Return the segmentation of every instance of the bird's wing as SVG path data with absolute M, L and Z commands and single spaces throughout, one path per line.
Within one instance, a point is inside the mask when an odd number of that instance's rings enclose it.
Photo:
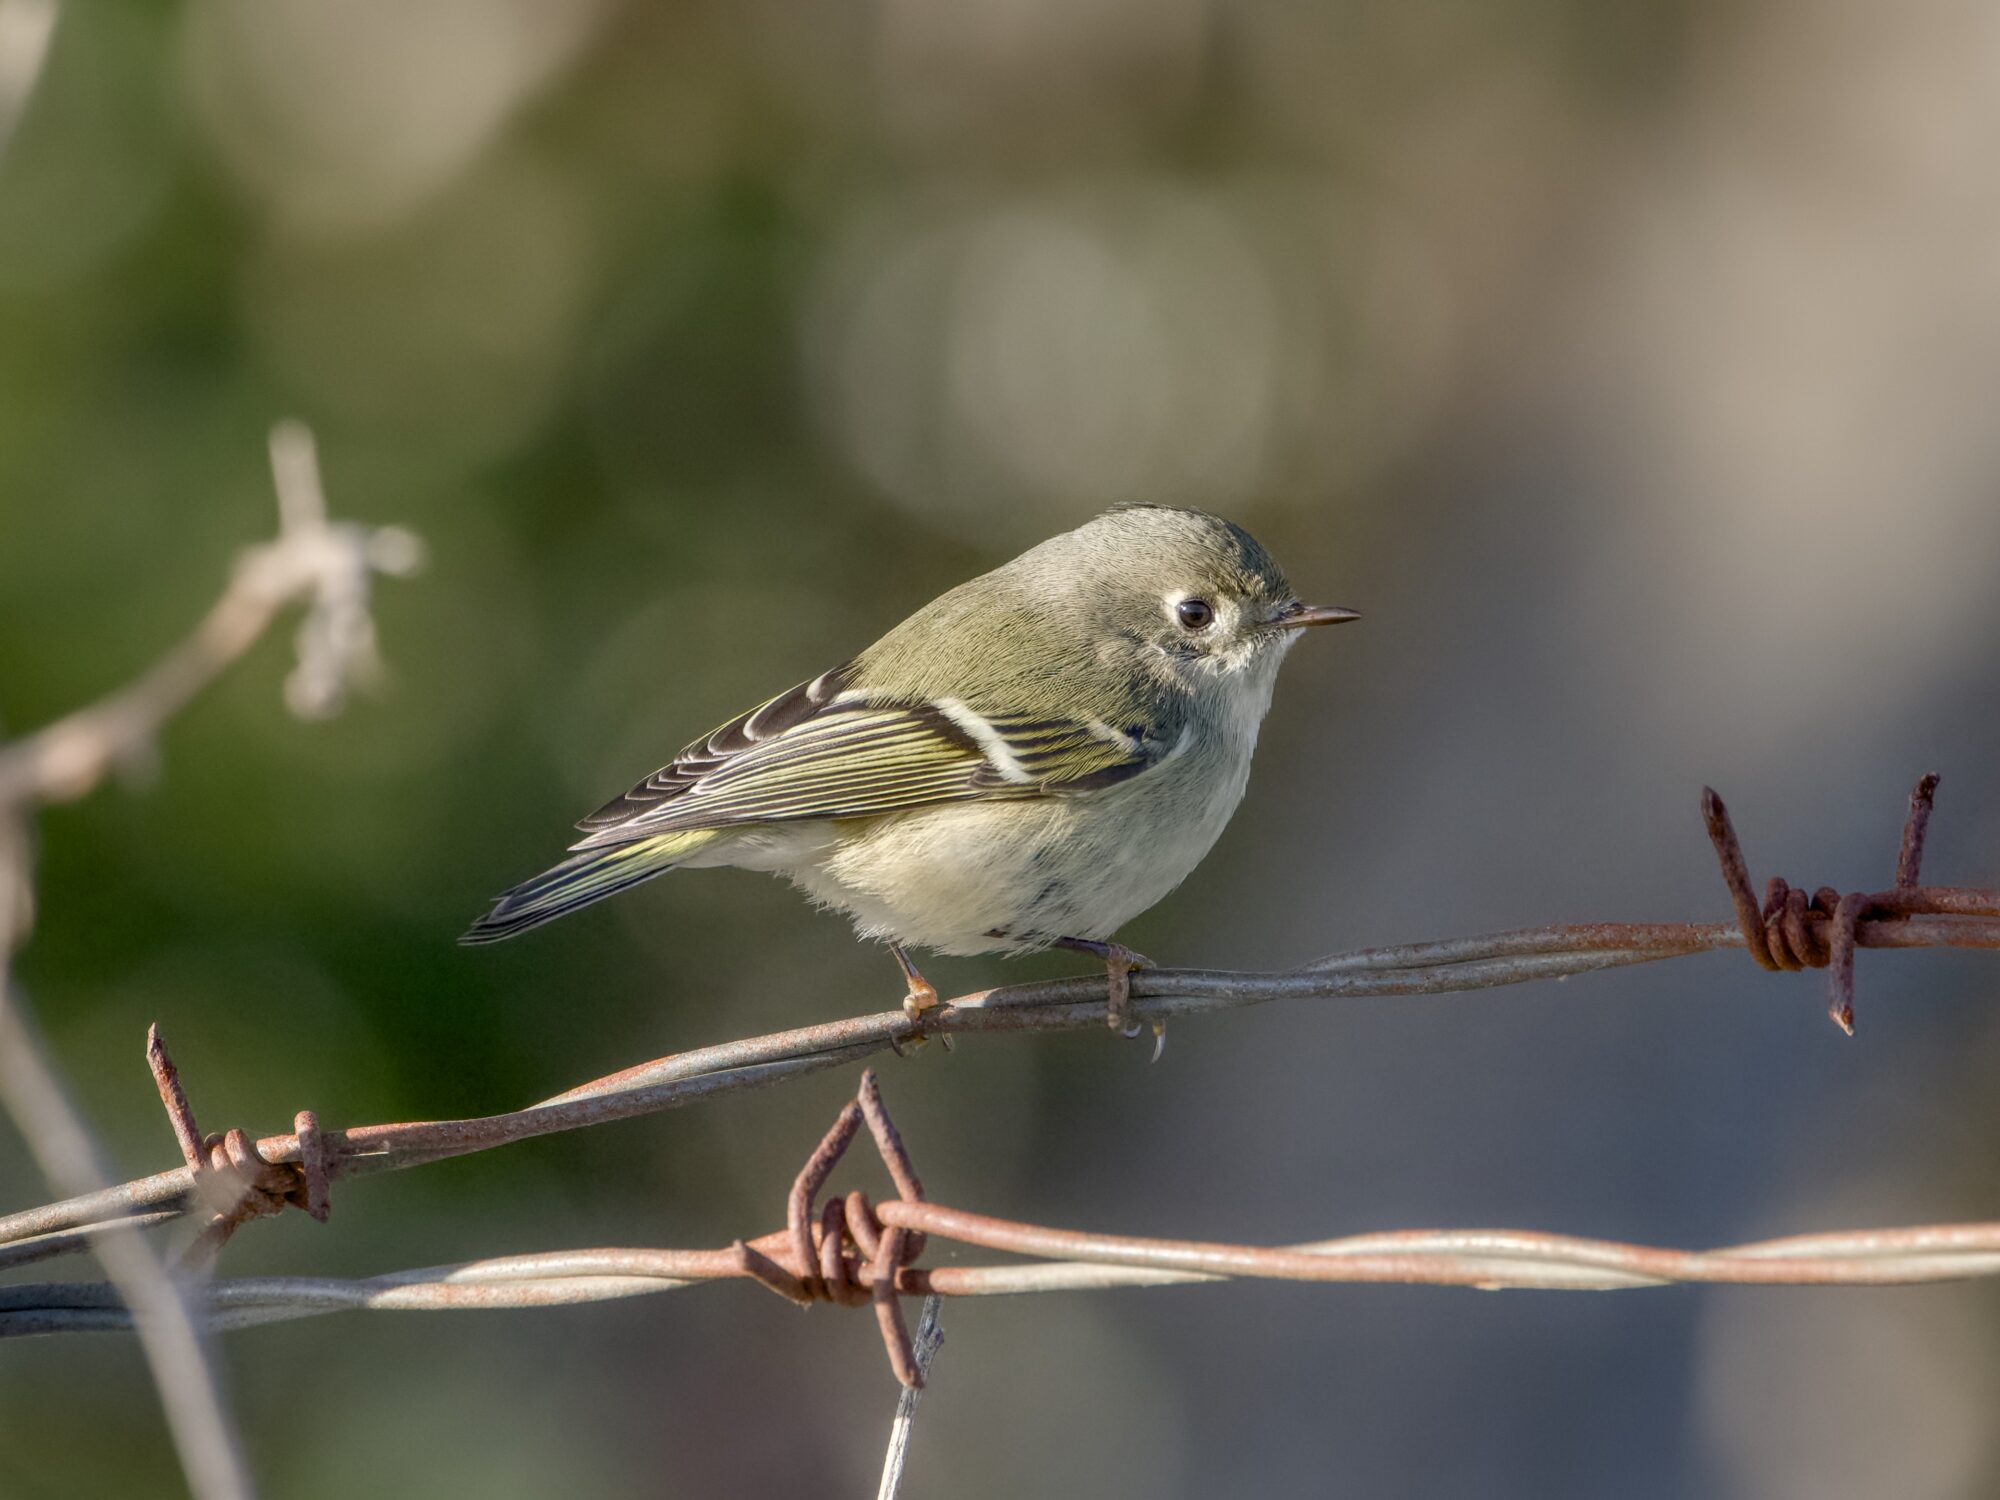
M 571 847 L 589 849 L 675 831 L 764 823 L 861 817 L 965 800 L 1007 799 L 1088 792 L 1128 779 L 1165 759 L 1174 746 L 1158 725 L 1114 726 L 1034 715 L 980 712 L 953 698 L 911 702 L 885 701 L 847 688 L 843 667 L 780 695 L 690 745 L 668 764 L 578 824 L 587 836 Z

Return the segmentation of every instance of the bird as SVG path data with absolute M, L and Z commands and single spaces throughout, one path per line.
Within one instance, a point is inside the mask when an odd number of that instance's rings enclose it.
M 1132 1036 L 1130 973 L 1151 961 L 1115 940 L 1120 928 L 1172 892 L 1212 849 L 1245 794 L 1254 748 L 1282 660 L 1305 630 L 1359 619 L 1357 610 L 1303 604 L 1268 551 L 1240 526 L 1204 511 L 1154 504 L 1119 505 L 940 595 L 852 658 L 728 721 L 580 821 L 569 858 L 501 894 L 459 941 L 478 945 L 507 939 L 676 869 L 729 866 L 781 874 L 818 903 L 849 915 L 860 938 L 884 942 L 902 970 L 915 1033 L 939 999 L 909 950 L 960 956 L 1064 948 L 1093 954 L 1106 965 L 1109 1025 Z

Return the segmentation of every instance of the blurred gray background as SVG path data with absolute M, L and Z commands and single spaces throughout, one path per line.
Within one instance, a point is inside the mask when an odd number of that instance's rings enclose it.
M 680 876 L 500 950 L 451 945 L 488 894 L 548 862 L 571 819 L 737 709 L 833 664 L 942 588 L 1121 499 L 1202 504 L 1255 529 L 1306 592 L 1368 616 L 1291 658 L 1244 809 L 1210 861 L 1126 938 L 1165 963 L 1276 968 L 1343 947 L 1562 920 L 1716 918 L 1728 909 L 1696 812 L 1705 781 L 1731 799 L 1756 873 L 1857 888 L 1886 884 L 1909 783 L 1944 772 L 1931 878 L 2000 883 L 2000 8 L 1955 3 L 1164 0 L 652 4 L 539 0 L 221 0 L 147 7 L 76 0 L 0 168 L 0 721 L 29 727 L 121 681 L 192 621 L 238 548 L 273 526 L 262 435 L 283 414 L 315 425 L 336 511 L 420 530 L 433 567 L 380 593 L 386 688 L 329 726 L 285 715 L 277 641 L 170 731 L 157 780 L 46 817 L 40 928 L 21 965 L 59 1054 L 125 1170 L 174 1160 L 140 1054 L 146 1022 L 162 1022 L 210 1128 L 487 1114 L 669 1050 L 892 1005 L 894 967 L 774 881 L 730 872 Z M 1697 1246 L 1828 1227 L 1994 1217 L 2000 969 L 1975 954 L 1868 954 L 1853 1042 L 1824 1021 L 1822 977 L 1762 975 L 1741 953 L 1472 997 L 1276 1006 L 1175 1028 L 1163 1063 L 1099 1035 L 972 1039 L 883 1067 L 885 1090 L 937 1198 L 1045 1223 L 1275 1243 L 1397 1227 L 1497 1224 Z M 954 1303 L 906 1494 L 1970 1498 L 2000 1492 L 2000 1299 L 1988 1288 L 1579 1294 L 1238 1286 Z M 895 1394 L 869 1319 L 726 1286 L 591 1308 L 490 1315 L 351 1315 L 231 1335 L 221 1347 L 261 1478 L 273 1496 L 870 1494 Z M 337 1188 L 329 1227 L 292 1215 L 241 1235 L 223 1272 L 350 1274 L 576 1244 L 712 1245 L 775 1225 L 788 1179 L 855 1080 L 835 1072 L 767 1093 Z M 0 1491 L 23 1497 L 170 1494 L 178 1482 L 136 1347 L 108 1336 L 0 1349 Z M 948 991 L 1075 967 L 1053 959 L 937 962 Z M 0 1138 L 0 1208 L 46 1196 L 10 1134 Z

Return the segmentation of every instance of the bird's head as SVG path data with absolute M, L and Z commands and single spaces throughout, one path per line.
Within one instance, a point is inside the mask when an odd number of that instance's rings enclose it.
M 1233 523 L 1204 512 L 1150 505 L 1129 505 L 1110 510 L 1080 528 L 1050 540 L 1022 558 L 1080 618 L 1087 617 L 1102 649 L 1140 659 L 1154 672 L 1196 690 L 1232 680 L 1252 680 L 1267 687 L 1279 660 L 1305 629 L 1357 619 L 1356 610 L 1302 603 L 1282 570 L 1252 535 Z

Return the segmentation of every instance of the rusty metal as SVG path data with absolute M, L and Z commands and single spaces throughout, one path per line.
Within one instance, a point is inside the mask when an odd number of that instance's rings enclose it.
M 194 1194 L 213 1214 L 182 1257 L 185 1268 L 206 1268 L 239 1227 L 255 1218 L 278 1213 L 293 1203 L 322 1223 L 327 1219 L 331 1166 L 315 1113 L 301 1110 L 295 1118 L 298 1161 L 294 1164 L 266 1158 L 258 1145 L 240 1128 L 203 1136 L 193 1107 L 159 1028 L 156 1023 L 147 1029 L 146 1058 L 171 1126 L 184 1158 Z
M 754 1246 L 738 1239 L 729 1247 L 734 1273 L 752 1278 L 787 1300 L 802 1306 L 810 1306 L 814 1298 L 807 1284 L 773 1259 L 762 1245 Z
M 2000 892 L 1921 886 L 1921 864 L 1939 776 L 1931 772 L 1921 777 L 1912 791 L 1896 863 L 1894 888 L 1872 893 L 1848 892 L 1822 886 L 1811 897 L 1776 875 L 1767 884 L 1761 905 L 1725 804 L 1712 788 L 1703 789 L 1703 816 L 1735 908 L 1744 945 L 1759 966 L 1769 970 L 1829 969 L 1829 1017 L 1848 1035 L 1854 1035 L 1854 958 L 1857 945 L 1897 946 L 1883 931 L 1922 917 L 2000 917 Z M 1864 924 L 1873 924 L 1876 930 L 1864 935 Z
M 848 1102 L 796 1177 L 787 1196 L 786 1227 L 780 1237 L 788 1263 L 782 1268 L 739 1240 L 731 1249 L 742 1259 L 739 1274 L 749 1274 L 789 1299 L 807 1305 L 819 1299 L 850 1308 L 872 1302 L 892 1368 L 904 1386 L 921 1386 L 921 1372 L 898 1301 L 898 1273 L 921 1252 L 923 1236 L 900 1227 L 885 1227 L 866 1196 L 858 1191 L 829 1200 L 815 1221 L 814 1204 L 825 1182 L 847 1152 L 864 1117 L 903 1202 L 922 1203 L 922 1188 L 906 1149 L 884 1105 L 873 1070 L 863 1070 L 856 1100 Z
M 1722 799 L 1706 792 L 1702 805 L 1737 915 L 1731 922 L 1575 924 L 1355 950 L 1274 974 L 1147 968 L 1133 974 L 1132 1010 L 1146 1022 L 1279 1001 L 1466 992 L 1743 946 L 1765 968 L 1832 966 L 1832 984 L 1851 1004 L 1853 948 L 2000 948 L 2000 891 L 1916 884 L 1936 779 L 1926 776 L 1913 795 L 1893 887 L 1842 913 L 1839 894 L 1827 889 L 1811 899 L 1784 884 L 1769 914 L 1757 898 Z M 606 1076 L 525 1109 L 481 1118 L 358 1126 L 335 1132 L 305 1125 L 254 1143 L 262 1163 L 298 1167 L 300 1191 L 286 1198 L 312 1211 L 314 1183 L 415 1166 L 539 1136 L 655 1113 L 719 1095 L 764 1087 L 880 1054 L 913 1029 L 899 1010 L 824 1023 L 682 1052 Z M 141 1215 L 154 1224 L 200 1201 L 193 1164 L 0 1218 L 0 1242 L 12 1265 L 77 1251 L 105 1226 Z M 942 1004 L 924 1017 L 931 1032 L 1061 1032 L 1102 1026 L 1107 1004 L 1104 978 L 1070 978 L 976 991 Z M 161 1088 L 178 1138 L 183 1126 L 173 1080 Z M 799 1266 L 810 1280 L 821 1279 L 816 1258 Z M 783 1258 L 797 1260 L 796 1238 Z
M 1264 1275 L 1300 1280 L 1408 1280 L 1451 1284 L 1619 1287 L 1687 1280 L 1875 1285 L 2000 1273 L 2000 1223 L 1816 1236 L 1701 1253 L 1497 1230 L 1390 1234 L 1280 1249 L 1106 1236 L 993 1219 L 929 1204 L 868 1074 L 838 1142 L 830 1137 L 799 1179 L 783 1230 L 718 1251 L 575 1251 L 345 1283 L 306 1280 L 205 1285 L 205 1306 L 259 1318 L 345 1306 L 458 1307 L 546 1305 L 725 1277 L 750 1278 L 796 1301 L 872 1302 L 898 1379 L 920 1384 L 898 1298 L 915 1291 L 994 1292 Z M 1595 924 L 1344 955 L 1274 976 L 1157 969 L 983 992 L 939 1008 L 924 1024 L 948 1045 L 953 1031 L 1050 1031 L 1293 999 L 1455 992 L 1741 945 L 1766 969 L 1829 968 L 1833 1017 L 1851 1032 L 1854 954 L 1857 947 L 2000 947 L 2000 893 L 1919 884 L 1935 776 L 1914 791 L 1891 890 L 1806 893 L 1774 880 L 1759 903 L 1720 798 L 1703 802 L 1736 910 L 1736 924 Z M 0 1287 L 0 1333 L 117 1326 L 129 1298 L 146 1337 L 148 1296 L 178 1315 L 180 1299 L 156 1267 L 120 1270 L 112 1248 L 138 1242 L 113 1230 L 164 1223 L 198 1203 L 213 1215 L 200 1240 L 215 1248 L 241 1223 L 293 1203 L 324 1220 L 333 1176 L 403 1167 L 781 1081 L 877 1053 L 917 1034 L 906 1015 L 869 1016 L 680 1054 L 508 1115 L 323 1131 L 310 1110 L 296 1115 L 293 1134 L 254 1141 L 241 1129 L 205 1137 L 157 1032 L 147 1050 L 185 1164 L 181 1168 L 0 1220 L 0 1246 L 11 1266 L 99 1242 L 118 1286 Z M 75 798 L 150 748 L 163 724 L 254 642 L 289 600 L 304 600 L 313 612 L 302 640 L 365 646 L 367 632 L 326 628 L 331 613 L 364 623 L 368 572 L 403 572 L 415 558 L 412 539 L 327 525 L 307 434 L 290 428 L 272 434 L 284 535 L 244 560 L 224 597 L 189 639 L 123 692 L 0 751 L 0 812 Z M 186 1357 L 156 1357 L 156 1372 L 177 1435 L 203 1437 L 231 1493 L 232 1443 L 191 1335 Z M 813 1218 L 811 1204 L 852 1139 L 859 1106 L 900 1194 L 878 1208 L 854 1191 Z M 1032 1266 L 913 1267 L 925 1232 L 1024 1253 L 1072 1257 Z M 301 713 L 324 706 L 334 682 L 305 659 L 288 690 Z M 18 899 L 0 909 L 0 1013 L 5 1011 L 5 950 L 24 920 L 25 878 Z M 196 1389 L 210 1432 L 177 1417 L 176 1395 Z M 329 670 L 342 679 L 365 652 L 347 649 Z M 20 844 L 9 817 L 0 818 L 0 843 Z
M 148 1030 L 146 1044 L 147 1061 L 184 1158 L 191 1168 L 199 1165 L 204 1156 L 204 1143 L 183 1085 L 157 1025 L 153 1023 Z
M 565 1305 L 732 1278 L 753 1280 L 802 1306 L 817 1300 L 873 1307 L 893 1372 L 908 1389 L 920 1389 L 923 1375 L 902 1314 L 902 1296 L 971 1296 L 1254 1278 L 1321 1284 L 1363 1283 L 1610 1290 L 1688 1282 L 1746 1285 L 1890 1286 L 2000 1276 L 2000 1221 L 1812 1234 L 1702 1251 L 1503 1229 L 1397 1231 L 1280 1247 L 1114 1235 L 1023 1223 L 929 1203 L 871 1076 L 795 1181 L 784 1229 L 716 1251 L 613 1249 L 559 1251 L 351 1281 L 297 1278 L 208 1282 L 201 1293 L 212 1327 L 229 1328 L 349 1308 L 452 1309 Z M 109 1285 L 73 1283 L 0 1287 L 0 1337 L 131 1327 L 129 1315 Z M 811 1201 L 851 1144 L 864 1116 L 900 1193 L 877 1207 L 859 1190 L 829 1200 L 815 1217 Z M 1034 1259 L 1026 1263 L 918 1268 L 909 1246 L 918 1233 Z M 803 1219 L 816 1233 L 808 1260 L 800 1260 L 793 1230 L 800 1183 L 807 1185 Z
M 844 1205 L 845 1223 L 864 1261 L 873 1261 L 877 1254 L 880 1240 L 880 1225 L 869 1199 L 865 1193 L 856 1188 L 847 1195 Z
M 862 1121 L 862 1108 L 850 1100 L 794 1180 L 787 1202 L 787 1223 L 794 1267 L 811 1295 L 826 1295 L 826 1287 L 817 1277 L 818 1259 L 814 1247 L 811 1222 L 815 1198 L 833 1169 L 845 1153 Z
M 294 1199 L 314 1220 L 325 1223 L 330 1215 L 329 1191 L 332 1174 L 331 1162 L 314 1111 L 301 1109 L 295 1116 L 295 1132 L 300 1154 L 300 1198 Z
M 1927 773 L 1920 778 L 1912 792 L 1897 861 L 1895 885 L 1900 890 L 1918 886 L 1930 818 L 1934 808 L 1935 795 L 1941 779 L 1937 773 Z
M 921 1389 L 923 1378 L 918 1366 L 898 1296 L 896 1276 L 908 1236 L 901 1227 L 892 1227 L 885 1232 L 870 1268 L 873 1284 L 873 1302 L 878 1324 L 893 1371 L 901 1384 L 910 1389 Z
M 881 1099 L 878 1081 L 873 1069 L 864 1070 L 857 1093 L 858 1102 L 900 1198 L 909 1201 L 922 1201 L 926 1194 L 901 1138 Z M 926 1238 L 919 1232 L 909 1236 L 904 1254 L 895 1263 L 906 1263 L 920 1257 Z M 859 1205 L 865 1217 L 869 1214 L 868 1200 L 862 1195 Z M 876 1254 L 872 1244 L 866 1252 L 871 1258 Z
M 861 1305 L 871 1300 L 871 1293 L 864 1284 L 856 1279 L 853 1259 L 849 1256 L 843 1234 L 848 1226 L 848 1209 L 846 1201 L 836 1198 L 825 1203 L 820 1217 L 818 1249 L 820 1274 L 830 1300 L 841 1306 L 852 1307 Z

